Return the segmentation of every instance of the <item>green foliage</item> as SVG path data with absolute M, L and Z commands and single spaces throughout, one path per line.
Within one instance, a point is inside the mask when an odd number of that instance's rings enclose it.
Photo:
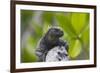
M 72 13 L 71 20 L 72 25 L 74 28 L 76 33 L 78 34 L 83 30 L 84 26 L 87 26 L 88 19 L 87 21 L 88 14 L 84 13 Z
M 43 34 L 45 34 L 52 25 L 53 17 L 54 14 L 50 12 L 43 12 Z
M 43 21 L 47 23 L 47 24 L 51 24 L 53 19 L 53 13 L 49 12 L 44 12 L 43 15 Z
M 72 39 L 69 45 L 70 47 L 69 51 L 69 55 L 71 58 L 75 58 L 81 53 L 82 45 L 80 41 L 76 39 L 73 40 Z
M 69 19 L 67 18 L 67 14 L 62 13 L 64 14 L 62 14 L 61 12 L 60 14 L 56 14 L 56 18 L 59 24 L 59 25 L 69 36 L 74 37 L 76 35 L 75 31 L 72 26 Z
M 88 48 L 89 50 L 89 26 L 88 28 L 89 24 L 89 14 L 87 13 L 68 13 L 64 14 L 57 14 L 56 16 L 59 23 L 59 26 L 63 28 L 64 32 L 65 32 L 69 35 L 66 36 L 66 38 L 69 42 L 69 55 L 71 59 L 75 59 L 76 58 L 80 55 L 82 50 L 85 50 L 89 55 L 89 51 Z M 86 51 L 88 50 L 88 52 Z
M 81 56 L 81 59 L 89 59 L 89 46 L 90 40 L 89 40 L 90 35 L 89 35 L 90 30 L 89 23 L 89 13 L 85 13 L 71 12 L 55 12 L 45 11 L 41 13 L 40 18 L 42 19 L 41 24 L 39 24 L 32 18 L 36 17 L 35 11 L 23 10 L 21 12 L 21 29 L 25 29 L 20 31 L 22 32 L 23 30 L 23 35 L 21 36 L 23 40 L 27 40 L 25 42 L 21 42 L 21 46 L 24 43 L 23 47 L 21 47 L 21 62 L 36 62 L 37 60 L 37 58 L 35 54 L 35 50 L 38 43 L 42 36 L 48 31 L 49 27 L 56 26 L 61 27 L 64 32 L 64 34 L 63 39 L 69 43 L 69 50 L 68 52 L 71 60 L 75 60 L 76 58 L 76 60 L 80 59 Z M 27 37 L 23 39 L 23 37 L 26 32 L 28 32 L 28 37 Z M 41 21 L 39 20 L 38 20 L 39 22 Z M 85 55 L 85 56 L 83 55 L 84 53 Z M 52 24 L 55 23 L 57 24 Z M 30 26 L 31 24 L 31 28 Z
M 33 15 L 33 12 L 30 10 L 22 10 L 20 14 L 21 14 L 21 33 L 23 33 L 26 29 L 28 26 L 29 22 L 31 19 Z
M 89 45 L 90 41 L 90 37 L 89 39 L 90 35 L 89 36 L 90 29 L 88 24 L 87 27 L 86 26 L 80 37 L 83 43 L 84 50 L 85 48 L 88 52 L 89 51 L 89 47 L 90 43 Z

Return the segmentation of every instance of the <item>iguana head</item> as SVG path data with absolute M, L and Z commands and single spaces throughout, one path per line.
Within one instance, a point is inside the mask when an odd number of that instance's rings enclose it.
M 50 41 L 54 41 L 51 43 L 55 43 L 58 39 L 64 35 L 63 31 L 59 28 L 53 27 L 49 29 L 47 33 L 47 39 Z
M 64 35 L 63 31 L 59 28 L 53 27 L 54 28 L 50 28 L 48 32 L 48 35 L 53 38 L 59 38 L 63 36 Z

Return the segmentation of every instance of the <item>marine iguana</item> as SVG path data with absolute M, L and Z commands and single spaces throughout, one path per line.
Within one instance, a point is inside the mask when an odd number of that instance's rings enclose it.
M 59 28 L 53 27 L 51 27 L 47 32 L 41 39 L 39 42 L 39 43 L 36 50 L 36 54 L 38 57 L 38 61 L 40 62 L 44 62 L 45 60 L 46 55 L 50 49 L 51 49 L 57 46 L 63 46 L 67 49 L 65 50 L 68 50 L 68 44 L 64 41 L 61 39 L 60 38 L 64 35 L 63 31 Z

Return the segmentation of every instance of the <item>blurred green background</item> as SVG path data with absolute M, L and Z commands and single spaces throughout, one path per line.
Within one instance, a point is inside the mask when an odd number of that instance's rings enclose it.
M 25 10 L 21 10 L 21 14 L 20 12 L 21 18 L 21 29 L 20 27 L 21 31 L 21 62 L 25 63 L 30 62 L 36 62 L 37 60 L 37 56 L 35 54 L 35 50 L 39 40 L 40 40 L 42 36 L 44 36 L 47 31 L 48 31 L 49 27 L 54 26 L 61 27 L 64 32 L 64 36 L 61 38 L 66 41 L 67 41 L 69 45 L 69 49 L 68 53 L 70 58 L 70 60 L 84 60 L 89 59 L 89 40 L 90 32 L 89 34 L 90 29 L 89 24 L 89 13 L 84 13 L 80 12 L 82 13 L 76 12 L 59 12 L 43 11 L 39 11 Z

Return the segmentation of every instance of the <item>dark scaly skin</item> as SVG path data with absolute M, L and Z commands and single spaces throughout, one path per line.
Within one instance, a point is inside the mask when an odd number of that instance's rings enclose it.
M 61 30 L 57 28 L 50 28 L 43 38 L 41 39 L 38 46 L 36 50 L 36 54 L 38 57 L 38 61 L 41 62 L 45 61 L 45 57 L 49 50 L 56 46 L 65 46 L 66 49 L 68 49 L 68 44 L 59 38 L 62 37 L 64 35 L 62 30 Z

